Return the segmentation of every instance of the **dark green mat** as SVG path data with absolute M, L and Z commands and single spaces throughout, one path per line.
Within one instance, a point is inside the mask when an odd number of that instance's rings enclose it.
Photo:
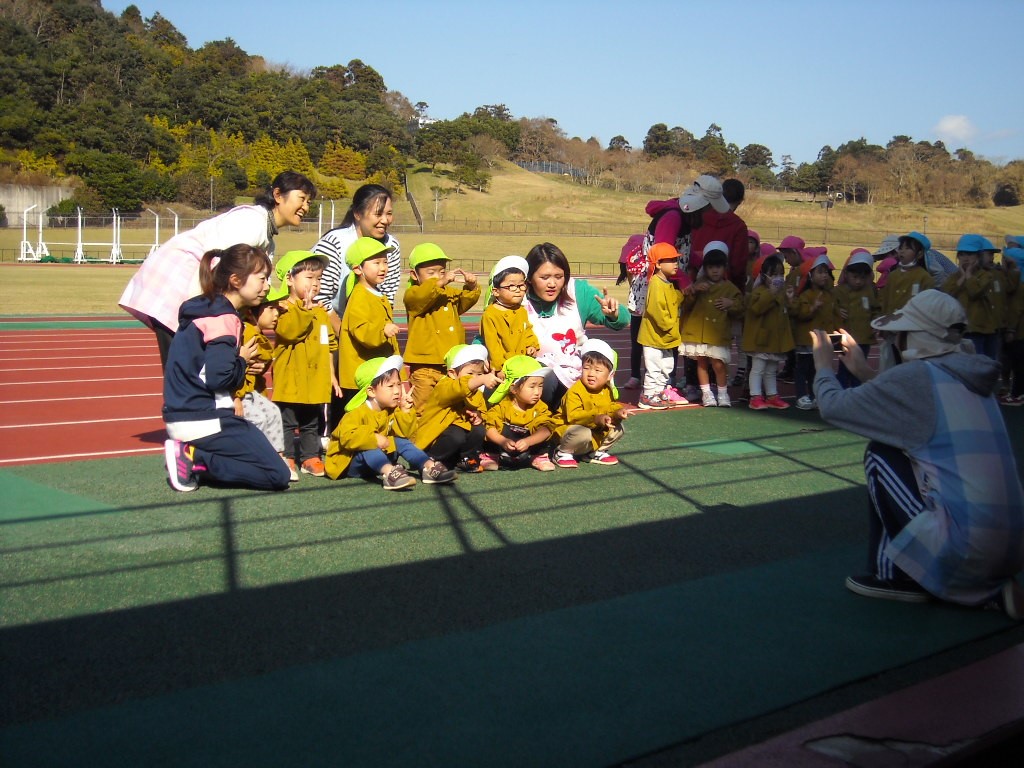
M 189 690 L 51 721 L 5 729 L 0 736 L 3 757 L 8 765 L 393 766 L 397 765 L 602 766 L 651 751 L 1006 628 L 1003 615 L 939 606 L 908 606 L 857 598 L 841 589 L 846 564 L 860 552 L 836 550 L 499 624 L 480 630 L 404 644 L 392 649 L 283 670 L 255 678 Z

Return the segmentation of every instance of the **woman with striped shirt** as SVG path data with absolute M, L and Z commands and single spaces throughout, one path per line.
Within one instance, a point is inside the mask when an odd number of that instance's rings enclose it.
M 392 192 L 379 184 L 365 184 L 355 192 L 350 207 L 338 228 L 327 231 L 311 249 L 313 252 L 328 257 L 329 263 L 321 277 L 320 292 L 315 299 L 328 311 L 336 332 L 340 327 L 341 320 L 337 312 L 341 305 L 337 298 L 350 271 L 345 262 L 346 250 L 361 237 L 369 237 L 379 241 L 391 249 L 388 255 L 388 269 L 379 291 L 385 295 L 393 306 L 401 274 L 401 255 L 398 241 L 388 232 L 393 219 Z

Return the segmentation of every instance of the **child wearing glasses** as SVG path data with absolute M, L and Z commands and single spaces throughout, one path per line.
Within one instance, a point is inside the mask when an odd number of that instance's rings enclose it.
M 507 256 L 498 261 L 491 272 L 485 299 L 485 306 L 480 323 L 480 335 L 488 351 L 491 370 L 500 370 L 508 358 L 518 355 L 535 356 L 540 344 L 523 304 L 526 295 L 529 267 L 525 258 L 518 256 Z

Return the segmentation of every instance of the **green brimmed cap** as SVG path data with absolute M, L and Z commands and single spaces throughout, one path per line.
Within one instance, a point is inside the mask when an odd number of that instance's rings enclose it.
M 393 249 L 385 243 L 374 238 L 366 237 L 361 237 L 349 246 L 346 252 L 345 259 L 347 265 L 352 269 L 359 266 L 368 259 L 374 258 L 384 254 L 390 253 Z
M 486 347 L 481 344 L 460 344 L 452 347 L 446 354 L 444 359 L 447 370 L 456 370 L 466 364 L 472 362 L 486 362 L 488 359 L 488 352 Z
M 391 371 L 401 371 L 404 363 L 401 355 L 393 355 L 386 358 L 374 358 L 363 363 L 355 371 L 355 382 L 359 390 L 344 408 L 346 412 L 352 411 L 366 402 L 369 388 L 374 380 Z
M 409 258 L 409 264 L 411 269 L 415 269 L 425 263 L 441 261 L 452 261 L 437 244 L 427 242 L 417 245 L 412 251 Z
M 523 378 L 534 376 L 544 377 L 552 373 L 552 369 L 544 366 L 534 358 L 524 355 L 519 355 L 508 358 L 502 367 L 504 379 L 495 390 L 488 399 L 488 403 L 495 404 L 503 400 L 508 393 L 511 386 Z
M 286 278 L 297 265 L 302 262 L 313 259 L 318 261 L 326 268 L 329 263 L 328 257 L 306 250 L 293 250 L 285 253 L 277 262 L 275 266 L 275 272 L 280 282 L 283 284 Z

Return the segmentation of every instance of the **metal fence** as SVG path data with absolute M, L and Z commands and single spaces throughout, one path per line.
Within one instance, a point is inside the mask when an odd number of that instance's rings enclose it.
M 436 222 L 395 222 L 390 230 L 401 239 L 401 234 L 526 236 L 548 239 L 559 237 L 621 238 L 623 242 L 631 235 L 643 231 L 650 220 L 639 219 L 633 222 L 576 222 L 446 218 Z M 764 242 L 778 243 L 785 235 L 796 234 L 810 244 L 824 244 L 836 249 L 835 253 L 842 255 L 844 249 L 856 247 L 876 248 L 886 236 L 899 233 L 876 229 L 855 229 L 805 225 L 799 228 L 752 223 Z M 77 217 L 45 217 L 43 235 L 51 260 L 60 261 L 69 260 L 75 256 Z M 154 217 L 143 213 L 120 217 L 120 229 L 153 232 L 154 240 L 144 244 L 138 242 L 120 243 L 126 261 L 138 261 L 145 258 L 154 242 L 165 242 L 174 232 L 165 219 L 157 232 Z M 308 219 L 298 227 L 289 227 L 287 231 L 314 239 L 329 228 L 329 221 L 326 215 L 323 220 Z M 113 215 L 83 216 L 84 228 L 108 230 L 101 240 L 112 239 Z M 952 252 L 961 233 L 926 232 L 937 250 Z M 25 236 L 34 246 L 38 239 L 38 217 L 30 213 Z M 205 218 L 180 217 L 176 223 L 178 232 L 193 228 Z M 0 262 L 17 261 L 21 250 L 14 248 L 0 249 Z M 9 216 L 8 232 L 22 229 L 20 212 Z M 88 261 L 107 261 L 94 247 Z M 982 233 L 995 242 L 1002 241 L 1002 233 Z

